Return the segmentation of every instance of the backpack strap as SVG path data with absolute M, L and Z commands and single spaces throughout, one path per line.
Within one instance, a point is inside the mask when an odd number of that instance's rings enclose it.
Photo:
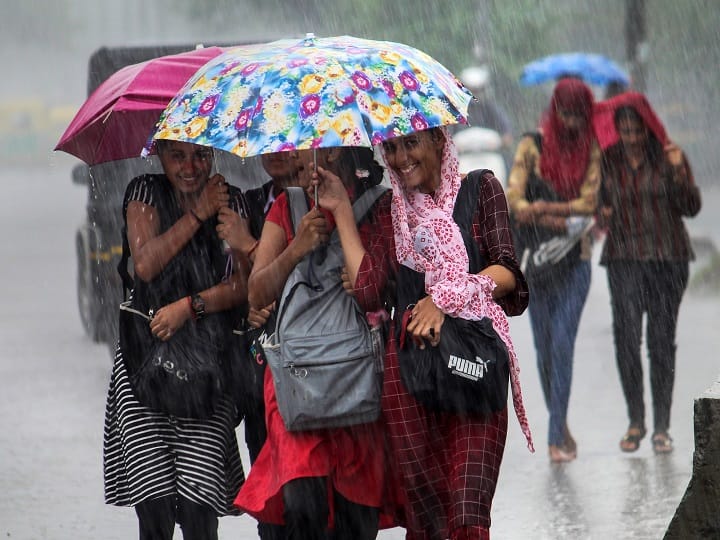
M 304 189 L 296 186 L 286 187 L 285 190 L 290 210 L 291 221 L 294 235 L 297 231 L 297 228 L 302 218 L 309 210 L 309 209 Z
M 306 197 L 303 188 L 295 186 L 286 188 L 286 192 L 290 209 L 290 213 L 293 227 L 293 232 L 297 232 L 297 228 L 302 218 L 309 210 Z M 363 192 L 361 196 L 353 203 L 353 212 L 356 223 L 360 223 L 365 217 L 375 203 L 387 190 L 385 186 L 378 185 L 370 188 Z
M 356 223 L 360 223 L 365 218 L 367 214 L 380 197 L 389 190 L 387 187 L 381 185 L 377 185 L 371 187 L 364 191 L 360 197 L 353 203 L 353 212 Z
M 538 153 L 542 154 L 542 145 L 543 137 L 541 133 L 537 131 L 532 132 L 527 132 L 523 133 L 523 136 L 531 137 L 537 147 Z

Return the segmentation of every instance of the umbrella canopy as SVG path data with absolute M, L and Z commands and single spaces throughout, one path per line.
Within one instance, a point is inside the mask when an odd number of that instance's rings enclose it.
M 466 122 L 467 107 L 472 95 L 450 71 L 422 51 L 399 43 L 367 40 L 349 36 L 319 38 L 309 35 L 304 39 L 286 39 L 262 45 L 243 46 L 231 49 L 206 64 L 174 98 L 161 118 L 154 138 L 176 140 L 215 147 L 243 157 L 285 150 L 338 146 L 371 146 L 390 138 L 437 126 Z
M 211 59 L 222 53 L 223 49 L 218 47 L 209 47 L 161 57 L 122 68 L 105 80 L 88 98 L 78 111 L 55 148 L 74 155 L 90 165 L 139 156 L 163 110 L 178 91 L 198 69 Z
M 579 52 L 550 55 L 536 60 L 524 66 L 520 79 L 521 83 L 526 86 L 539 84 L 566 76 L 576 76 L 591 84 L 604 85 L 614 81 L 621 82 L 624 86 L 629 86 L 630 80 L 626 72 L 612 60 L 602 55 Z

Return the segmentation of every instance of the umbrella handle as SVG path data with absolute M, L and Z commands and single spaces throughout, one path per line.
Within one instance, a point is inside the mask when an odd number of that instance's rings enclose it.
M 228 257 L 228 264 L 232 266 L 232 260 L 231 262 L 232 254 L 232 250 L 230 246 L 227 241 L 223 239 L 222 242 L 223 251 Z M 213 167 L 216 174 L 221 174 L 217 164 L 216 154 L 213 148 L 213 161 L 211 171 Z
M 316 185 L 314 189 L 314 201 L 315 207 L 319 209 L 320 207 L 319 203 L 319 199 L 318 186 Z M 317 148 L 313 148 L 313 161 L 314 171 L 317 171 Z

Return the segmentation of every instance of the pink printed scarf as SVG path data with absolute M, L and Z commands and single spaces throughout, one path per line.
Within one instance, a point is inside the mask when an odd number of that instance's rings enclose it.
M 434 194 L 424 194 L 417 190 L 406 190 L 401 184 L 393 170 L 388 168 L 393 194 L 391 211 L 397 259 L 402 265 L 425 274 L 425 289 L 437 307 L 448 316 L 477 320 L 487 317 L 492 320 L 493 325 L 509 351 L 511 388 L 515 412 L 530 450 L 534 451 L 531 433 L 523 403 L 519 377 L 519 367 L 510 334 L 509 324 L 505 313 L 491 296 L 496 284 L 489 276 L 469 273 L 469 259 L 460 231 L 452 216 L 454 205 L 461 183 L 457 150 L 448 132 L 442 127 L 446 142 L 444 146 L 441 164 L 441 182 Z

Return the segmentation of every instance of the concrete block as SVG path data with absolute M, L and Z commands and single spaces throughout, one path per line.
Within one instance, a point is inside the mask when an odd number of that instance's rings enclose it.
M 720 538 L 720 380 L 718 380 L 694 401 L 694 413 L 695 449 L 693 459 L 693 472 L 686 491 L 664 536 L 664 540 L 680 540 Z

